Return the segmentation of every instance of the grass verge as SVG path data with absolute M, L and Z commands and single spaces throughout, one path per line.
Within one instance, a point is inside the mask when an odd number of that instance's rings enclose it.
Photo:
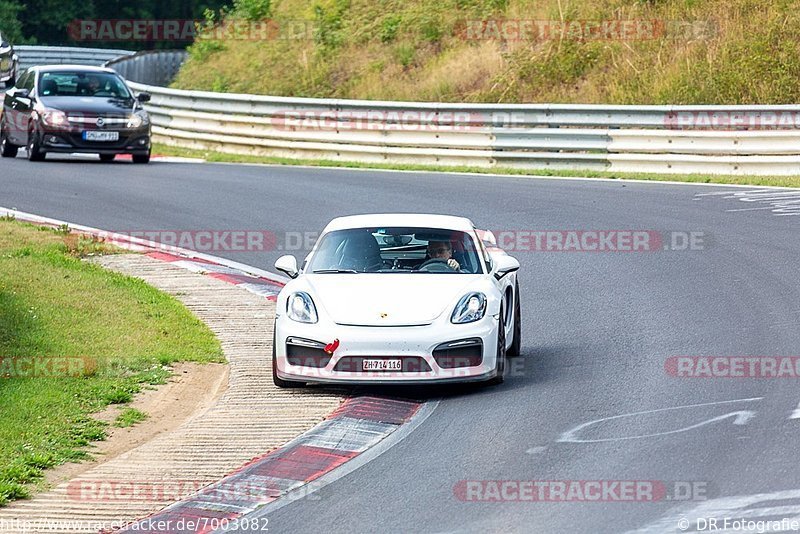
M 352 162 L 329 160 L 301 159 L 245 155 L 181 148 L 158 143 L 153 146 L 153 153 L 166 156 L 200 158 L 210 162 L 285 165 L 295 165 L 346 168 L 398 170 L 429 172 L 450 172 L 484 174 L 497 174 L 517 176 L 578 177 L 655 181 L 668 181 L 694 183 L 705 183 L 789 187 L 800 187 L 800 176 L 750 176 L 687 174 L 624 173 L 616 172 L 580 170 L 522 169 L 498 167 L 485 168 L 481 167 L 402 164 L 384 164 Z
M 0 218 L 0 394 L 0 503 L 29 496 L 30 485 L 42 480 L 42 470 L 69 461 L 81 460 L 87 456 L 85 445 L 104 438 L 106 425 L 91 416 L 110 404 L 127 404 L 143 385 L 164 383 L 171 373 L 169 365 L 178 361 L 223 361 L 221 347 L 211 331 L 176 300 L 139 280 L 108 271 L 80 260 L 84 255 L 115 252 L 105 245 L 58 230 L 44 228 Z M 120 422 L 132 424 L 140 416 L 126 409 Z M 81 361 L 82 365 L 73 367 L 67 362 Z
M 135 408 L 125 407 L 115 420 L 114 426 L 120 428 L 127 428 L 147 419 L 147 414 Z

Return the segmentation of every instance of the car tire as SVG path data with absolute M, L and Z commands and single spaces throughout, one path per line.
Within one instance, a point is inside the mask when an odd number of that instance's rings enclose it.
M 116 156 L 115 154 L 100 154 L 99 156 L 101 162 L 108 163 L 113 162 Z
M 132 157 L 132 159 L 133 163 L 138 164 L 146 164 L 150 162 L 151 155 L 149 151 L 148 153 L 139 155 L 135 154 Z
M 515 284 L 514 295 L 514 314 L 513 319 L 514 323 L 512 343 L 506 354 L 510 357 L 516 357 L 520 355 L 521 349 L 521 307 L 519 285 L 518 280 Z
M 8 138 L 1 123 L 0 126 L 0 156 L 7 158 L 13 158 L 17 156 L 19 147 L 11 143 Z
M 494 385 L 503 384 L 505 377 L 506 365 L 507 361 L 505 328 L 505 310 L 501 308 L 498 323 L 498 335 L 496 359 L 496 376 L 489 380 L 489 384 Z
M 28 160 L 36 162 L 45 160 L 46 152 L 42 150 L 38 134 L 33 127 L 29 132 L 28 137 L 27 154 Z
M 273 381 L 274 385 L 281 389 L 296 388 L 304 387 L 306 383 L 302 382 L 290 381 L 284 380 L 278 377 L 277 372 L 277 362 L 275 344 L 276 340 L 275 333 L 273 336 L 272 361 L 272 371 Z

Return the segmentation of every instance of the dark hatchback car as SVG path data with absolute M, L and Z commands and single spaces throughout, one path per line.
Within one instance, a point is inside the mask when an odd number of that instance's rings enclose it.
M 19 148 L 26 147 L 28 159 L 32 161 L 42 161 L 47 153 L 97 153 L 102 161 L 111 161 L 119 154 L 131 154 L 134 163 L 146 163 L 150 161 L 151 145 L 150 117 L 141 105 L 150 99 L 150 94 L 142 93 L 135 97 L 123 78 L 108 68 L 64 65 L 31 67 L 19 79 L 15 87 L 6 93 L 0 123 L 0 156 L 15 157 Z
M 15 85 L 18 69 L 18 57 L 11 43 L 0 33 L 0 82 L 4 82 L 6 87 L 11 87 Z

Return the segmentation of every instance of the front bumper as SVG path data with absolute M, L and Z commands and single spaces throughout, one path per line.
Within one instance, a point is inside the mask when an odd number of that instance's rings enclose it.
M 367 327 L 332 324 L 306 324 L 293 321 L 283 314 L 277 318 L 275 339 L 276 373 L 279 378 L 291 381 L 319 383 L 380 384 L 403 384 L 453 382 L 475 382 L 488 380 L 496 376 L 497 317 L 487 316 L 473 323 L 458 325 L 450 324 L 448 319 L 423 326 L 391 327 Z M 339 344 L 328 362 L 321 367 L 291 364 L 287 355 L 287 338 L 299 338 L 318 342 L 323 345 L 338 339 Z M 449 368 L 441 367 L 434 356 L 434 350 L 442 344 L 467 339 L 480 339 L 482 344 L 482 358 L 479 364 Z M 365 371 L 360 368 L 363 358 L 370 359 L 401 359 L 404 371 Z M 412 361 L 416 363 L 412 365 L 405 364 Z
M 82 138 L 83 128 L 65 128 L 45 127 L 41 129 L 40 134 L 42 142 L 42 149 L 47 152 L 60 153 L 124 154 L 130 154 L 143 155 L 149 153 L 151 149 L 151 139 L 149 125 L 137 128 L 114 128 L 108 130 L 119 131 L 119 137 L 118 141 L 105 141 L 99 142 L 87 141 Z

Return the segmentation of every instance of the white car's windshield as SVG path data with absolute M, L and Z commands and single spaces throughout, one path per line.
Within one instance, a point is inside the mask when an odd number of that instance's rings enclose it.
M 443 229 L 394 227 L 390 228 L 361 228 L 332 231 L 323 236 L 310 261 L 307 273 L 412 273 L 475 274 L 481 272 L 480 255 L 471 236 L 464 232 Z

